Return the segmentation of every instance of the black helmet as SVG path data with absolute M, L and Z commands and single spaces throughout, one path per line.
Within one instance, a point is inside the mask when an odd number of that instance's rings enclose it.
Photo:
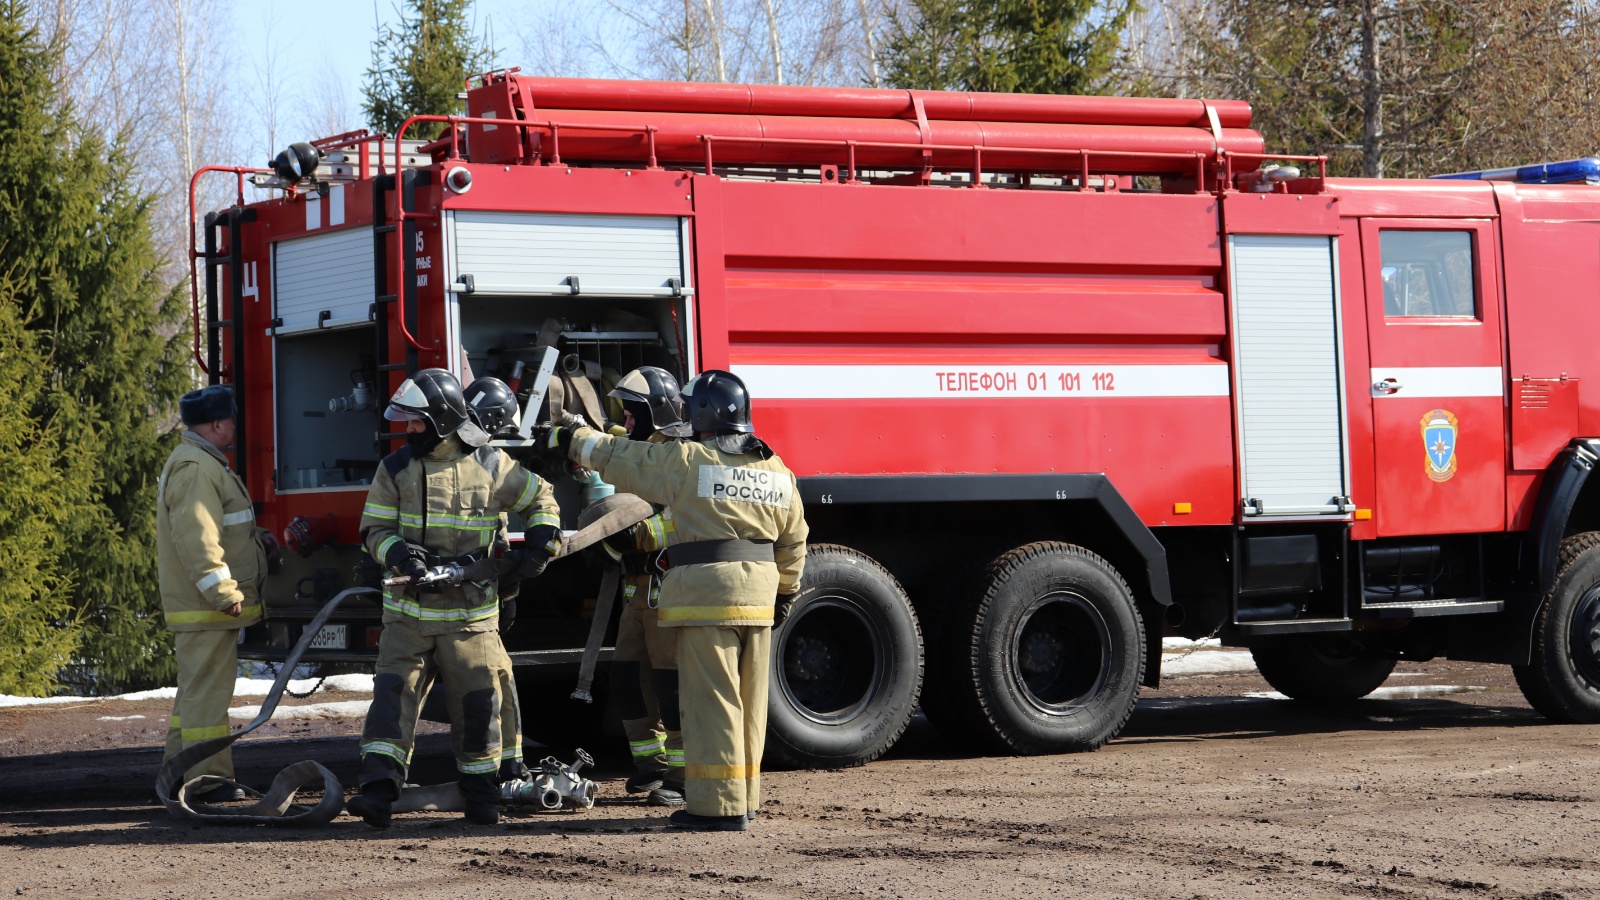
M 446 370 L 435 368 L 419 370 L 403 382 L 393 395 L 385 412 L 385 418 L 392 421 L 422 420 L 428 423 L 441 439 L 457 433 L 462 442 L 474 448 L 487 444 L 488 436 L 469 416 L 458 380 Z
M 748 392 L 742 380 L 730 372 L 719 370 L 707 370 L 696 377 L 682 391 L 692 430 L 695 434 L 708 433 L 723 435 L 753 433 Z
M 492 435 L 496 434 L 507 428 L 514 429 L 520 424 L 519 408 L 516 397 L 506 383 L 496 377 L 484 376 L 474 380 L 463 392 L 463 398 L 468 409 L 476 414 L 479 423 L 485 431 Z
M 684 420 L 679 384 L 674 376 L 664 369 L 653 366 L 644 366 L 627 373 L 607 396 L 623 401 L 625 408 L 634 403 L 641 407 L 631 410 L 646 429 L 642 437 L 648 437 L 649 431 L 659 431 L 670 437 L 688 437 L 688 427 Z

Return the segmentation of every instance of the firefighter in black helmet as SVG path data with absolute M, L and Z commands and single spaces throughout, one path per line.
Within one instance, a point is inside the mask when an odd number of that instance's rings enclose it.
M 466 405 L 476 416 L 481 427 L 492 437 L 501 437 L 516 430 L 520 423 L 519 407 L 515 395 L 504 381 L 492 376 L 483 376 L 472 381 L 463 392 L 463 399 Z
M 397 574 L 412 577 L 414 583 L 386 588 L 374 690 L 361 741 L 361 794 L 349 802 L 349 811 L 376 827 L 386 827 L 410 760 L 420 703 L 436 672 L 444 689 L 452 726 L 453 748 L 468 820 L 485 825 L 499 821 L 497 775 L 505 757 L 521 748 L 501 748 L 502 685 L 510 681 L 509 662 L 496 630 L 500 602 L 494 581 L 415 586 L 431 566 L 447 562 L 464 563 L 485 556 L 499 527 L 501 511 L 516 511 L 528 524 L 526 577 L 533 577 L 560 548 L 559 511 L 548 484 L 487 444 L 488 436 L 470 416 L 458 380 L 442 369 L 425 369 L 406 379 L 392 397 L 385 418 L 406 423 L 407 444 L 381 461 L 359 523 L 368 553 Z
M 661 573 L 659 558 L 675 532 L 671 510 L 656 506 L 656 514 L 603 542 L 602 548 L 623 570 L 622 592 L 624 600 L 613 656 L 613 690 L 636 770 L 624 785 L 629 793 L 647 793 L 647 803 L 661 806 L 682 806 L 684 786 L 684 757 L 679 705 L 676 630 L 658 627 L 657 607 Z M 631 440 L 660 443 L 687 436 L 678 381 L 665 369 L 649 366 L 630 371 L 608 395 L 621 401 L 624 411 L 623 428 Z
M 668 555 L 671 566 L 662 584 L 658 609 L 660 624 L 678 633 L 678 662 L 685 749 L 686 809 L 672 815 L 672 824 L 696 830 L 746 830 L 759 805 L 760 763 L 765 739 L 771 634 L 776 600 L 799 591 L 808 533 L 794 475 L 752 429 L 748 391 L 734 374 L 714 369 L 701 374 L 681 392 L 695 439 L 655 444 L 622 440 L 585 427 L 541 426 L 541 442 L 623 490 L 671 508 L 676 529 Z
M 520 420 L 518 400 L 506 382 L 492 376 L 481 376 L 466 386 L 462 393 L 466 406 L 481 428 L 493 438 L 515 437 Z M 504 678 L 501 685 L 501 704 L 500 717 L 502 760 L 499 775 L 500 782 L 522 779 L 528 774 L 522 755 L 522 734 L 520 728 L 520 703 L 511 662 L 508 655 L 504 660 Z M 500 611 L 496 631 L 503 636 L 512 628 L 517 616 L 517 599 L 520 594 L 521 579 L 510 573 L 499 583 Z M 502 512 L 493 545 L 493 555 L 502 556 L 510 549 L 508 517 Z

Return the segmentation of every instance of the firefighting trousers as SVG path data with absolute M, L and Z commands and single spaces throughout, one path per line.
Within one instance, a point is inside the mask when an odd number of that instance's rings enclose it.
M 500 702 L 499 723 L 501 757 L 499 777 L 501 781 L 520 778 L 523 773 L 522 733 L 520 726 L 520 702 L 516 687 L 512 661 L 504 648 L 503 643 L 496 634 L 496 641 L 501 657 L 500 668 L 503 673 L 500 680 Z
M 648 603 L 643 592 L 627 599 L 620 617 L 612 665 L 614 695 L 637 771 L 663 776 L 665 783 L 681 788 L 683 781 L 684 752 L 678 702 L 677 673 L 677 629 L 658 627 L 658 614 Z
M 686 811 L 701 816 L 734 816 L 757 810 L 760 800 L 760 763 L 764 749 L 768 703 L 771 626 L 690 626 L 667 629 L 680 632 L 678 649 L 685 759 Z
M 238 670 L 237 647 L 238 629 L 174 632 L 178 683 L 165 744 L 164 760 L 170 758 L 186 746 L 230 734 L 228 708 L 231 703 Z M 235 777 L 230 750 L 224 750 L 195 765 L 184 776 L 185 781 L 204 775 L 215 775 L 230 779 Z
M 416 723 L 424 697 L 436 678 L 443 692 L 451 727 L 453 752 L 458 770 L 464 775 L 496 776 L 501 764 L 502 685 L 510 679 L 508 660 L 498 635 L 493 632 L 457 632 L 426 636 L 407 621 L 386 622 L 380 641 L 372 704 L 369 708 L 361 741 L 361 785 L 384 780 L 392 781 L 397 791 L 404 783 L 413 748 Z

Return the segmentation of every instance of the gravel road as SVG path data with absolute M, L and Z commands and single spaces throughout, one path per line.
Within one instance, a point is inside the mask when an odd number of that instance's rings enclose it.
M 702 835 L 670 832 L 659 812 L 625 796 L 614 746 L 601 773 L 601 803 L 590 813 L 528 814 L 490 828 L 472 827 L 453 814 L 412 814 L 380 833 L 346 817 L 318 831 L 199 827 L 180 823 L 148 803 L 168 704 L 126 702 L 0 710 L 0 892 L 24 897 L 303 897 L 319 891 L 342 897 L 1037 897 L 1222 898 L 1245 897 L 1600 897 L 1600 814 L 1593 772 L 1600 770 L 1600 728 L 1549 725 L 1527 707 L 1502 667 L 1438 662 L 1402 665 L 1388 683 L 1413 699 L 1370 699 L 1335 710 L 1248 695 L 1271 690 L 1252 673 L 1173 677 L 1145 695 L 1125 734 L 1097 753 L 1054 757 L 981 758 L 955 752 L 919 718 L 890 756 L 865 767 L 833 772 L 770 772 L 767 805 L 750 833 Z M 262 784 L 289 762 L 313 757 L 352 777 L 358 720 L 274 721 L 235 748 L 242 779 Z M 433 731 L 419 743 L 417 781 L 449 778 L 448 736 Z M 1443 685 L 1472 691 L 1435 694 Z

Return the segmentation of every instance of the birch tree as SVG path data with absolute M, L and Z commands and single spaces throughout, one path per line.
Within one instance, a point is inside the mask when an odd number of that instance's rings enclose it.
M 1143 72 L 1146 88 L 1159 93 L 1162 87 L 1252 101 L 1256 122 L 1274 152 L 1329 155 L 1333 172 L 1370 176 L 1411 176 L 1532 161 L 1539 157 L 1591 155 L 1597 145 L 1595 61 L 1600 55 L 1592 0 L 1327 0 L 1308 5 L 1278 0 L 1213 0 L 1190 8 L 1181 30 L 1194 55 L 1167 57 L 1168 70 Z

